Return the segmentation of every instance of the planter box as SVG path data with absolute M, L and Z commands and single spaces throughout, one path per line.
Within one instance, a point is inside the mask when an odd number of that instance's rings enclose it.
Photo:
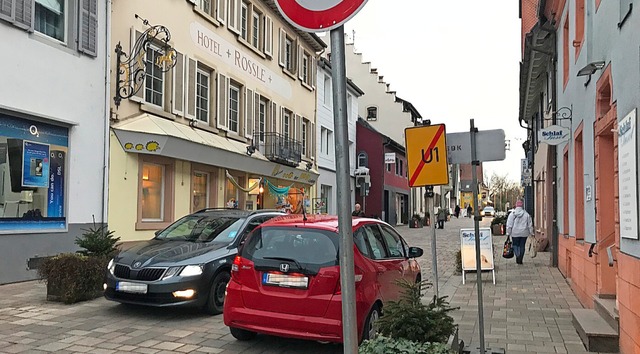
M 493 236 L 494 235 L 504 235 L 504 225 L 502 224 L 496 224 L 491 226 Z
M 412 228 L 422 228 L 423 226 L 423 222 L 419 220 L 415 219 L 411 219 L 409 223 L 409 227 Z
M 47 280 L 47 301 L 60 302 L 64 302 L 63 286 Z M 82 301 L 91 300 L 103 296 L 103 290 L 99 288 L 91 292 L 82 294 L 76 301 Z
M 449 338 L 447 342 L 447 345 L 453 353 L 462 354 L 464 351 L 464 341 L 460 340 L 459 337 L 458 332 L 458 328 L 456 328 L 455 332 Z

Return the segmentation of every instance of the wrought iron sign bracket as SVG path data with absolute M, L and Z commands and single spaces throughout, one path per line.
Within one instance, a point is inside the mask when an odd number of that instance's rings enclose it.
M 116 93 L 114 98 L 114 102 L 117 108 L 123 99 L 129 98 L 137 94 L 144 85 L 146 70 L 150 68 L 150 65 L 154 65 L 159 68 L 162 72 L 167 72 L 173 68 L 176 64 L 176 51 L 169 43 L 171 36 L 169 29 L 162 25 L 155 25 L 151 26 L 148 21 L 135 14 L 135 18 L 140 19 L 147 28 L 135 41 L 128 55 L 123 49 L 119 41 L 115 49 L 117 66 L 116 77 Z M 160 47 L 161 54 L 155 58 L 154 62 L 149 61 L 147 57 L 147 52 L 152 42 Z
M 547 121 L 551 121 L 555 119 L 556 122 L 566 120 L 570 120 L 568 121 L 572 122 L 572 104 L 571 107 L 562 107 L 558 109 L 554 112 L 551 114 L 555 117 L 549 118 L 545 118 L 542 120 Z

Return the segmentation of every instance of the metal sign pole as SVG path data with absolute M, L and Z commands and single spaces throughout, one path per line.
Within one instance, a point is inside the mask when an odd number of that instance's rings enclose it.
M 437 298 L 439 295 L 439 287 L 437 263 L 436 237 L 435 223 L 437 219 L 434 210 L 434 198 L 434 196 L 427 197 L 427 209 L 430 215 L 430 225 L 429 232 L 431 236 L 432 262 L 434 281 L 433 283 L 435 295 Z
M 346 88 L 346 74 L 344 25 L 330 31 L 331 43 L 331 62 L 333 85 L 333 102 L 335 133 L 335 148 L 338 222 L 341 239 L 340 248 L 340 273 L 342 296 L 342 318 L 344 354 L 358 354 L 358 339 L 356 317 L 354 259 L 351 207 L 349 150 L 347 115 Z
M 474 233 L 476 257 L 477 291 L 478 295 L 478 314 L 479 328 L 480 354 L 485 354 L 484 320 L 483 307 L 482 276 L 481 263 L 480 239 L 479 224 L 480 216 L 478 204 L 478 195 L 477 166 L 479 165 L 479 161 L 477 161 L 476 138 L 477 129 L 474 124 L 474 119 L 470 119 L 470 135 L 472 167 L 473 200 L 474 220 Z

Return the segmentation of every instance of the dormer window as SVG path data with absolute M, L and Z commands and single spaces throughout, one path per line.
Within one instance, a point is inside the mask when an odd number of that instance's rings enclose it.
M 377 107 L 372 106 L 367 108 L 367 115 L 366 119 L 369 121 L 376 121 L 377 119 Z

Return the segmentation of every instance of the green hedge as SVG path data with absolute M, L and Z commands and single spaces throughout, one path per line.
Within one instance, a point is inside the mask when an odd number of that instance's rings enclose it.
M 382 336 L 378 336 L 376 339 L 364 341 L 359 348 L 359 353 L 362 354 L 447 354 L 454 353 L 448 349 L 447 344 L 439 343 L 423 343 L 415 342 L 402 338 L 398 339 L 394 339 Z
M 108 256 L 93 256 L 89 257 L 78 253 L 68 253 L 49 258 L 42 263 L 38 270 L 40 277 L 44 278 L 47 284 L 47 299 L 53 301 L 61 301 L 68 304 L 96 298 L 102 295 L 105 278 L 106 268 L 110 259 Z

